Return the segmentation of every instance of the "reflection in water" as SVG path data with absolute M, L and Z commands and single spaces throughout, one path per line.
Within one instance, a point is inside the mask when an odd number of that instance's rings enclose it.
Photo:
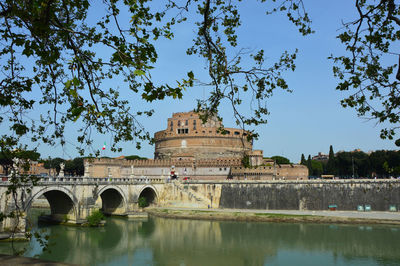
M 312 224 L 260 223 L 251 223 L 204 221 L 165 219 L 151 217 L 146 221 L 135 221 L 119 218 L 107 218 L 107 225 L 103 228 L 87 228 L 59 226 L 45 226 L 51 236 L 51 253 L 40 254 L 40 258 L 84 265 L 96 264 L 109 265 L 220 265 L 327 265 L 398 265 L 400 261 L 400 227 L 382 226 L 326 225 Z M 27 247 L 26 256 L 33 256 L 40 252 L 39 246 L 34 240 L 27 244 L 18 244 Z M 9 245 L 2 243 L 0 247 L 0 253 L 10 253 Z

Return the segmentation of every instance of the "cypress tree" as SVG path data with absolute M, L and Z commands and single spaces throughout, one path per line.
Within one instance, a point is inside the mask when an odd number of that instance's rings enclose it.
M 311 156 L 309 154 L 307 161 L 307 167 L 309 171 L 309 176 L 312 176 L 313 175 L 312 166 L 311 160 Z
M 335 175 L 337 173 L 336 169 L 335 156 L 334 154 L 332 145 L 330 145 L 329 156 L 326 168 L 326 172 L 327 174 L 331 174 Z
M 306 162 L 304 154 L 301 154 L 301 160 L 300 164 L 302 165 L 306 165 Z

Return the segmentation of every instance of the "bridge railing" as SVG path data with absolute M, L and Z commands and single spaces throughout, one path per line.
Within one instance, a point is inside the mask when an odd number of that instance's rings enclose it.
M 160 184 L 168 182 L 167 178 L 161 177 L 148 177 L 144 176 L 131 178 L 132 177 L 116 178 L 110 177 L 98 178 L 78 176 L 66 176 L 62 177 L 56 176 L 42 176 L 38 177 L 38 184 L 53 184 L 57 183 L 80 184 L 107 183 L 142 184 Z M 6 185 L 9 184 L 8 178 L 1 178 L 0 184 Z

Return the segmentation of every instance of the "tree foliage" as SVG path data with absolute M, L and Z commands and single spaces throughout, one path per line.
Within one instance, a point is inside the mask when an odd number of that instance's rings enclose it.
M 92 134 L 95 130 L 101 134 L 108 133 L 112 135 L 111 151 L 121 151 L 120 141 L 136 141 L 138 148 L 141 140 L 150 140 L 150 136 L 140 123 L 140 116 L 151 116 L 154 110 L 142 110 L 139 104 L 134 106 L 122 94 L 119 89 L 106 87 L 105 81 L 122 78 L 125 83 L 119 85 L 132 94 L 131 99 L 153 102 L 167 97 L 181 98 L 185 90 L 192 86 L 195 79 L 194 72 L 188 68 L 187 75 L 173 84 L 156 84 L 150 74 L 158 58 L 156 43 L 161 38 L 170 39 L 174 38 L 174 24 L 187 23 L 187 17 L 196 14 L 198 19 L 193 26 L 198 30 L 193 45 L 186 50 L 189 55 L 197 55 L 206 60 L 209 79 L 201 82 L 212 87 L 208 100 L 200 101 L 197 108 L 204 116 L 215 115 L 221 102 L 226 100 L 231 104 L 238 124 L 242 126 L 266 123 L 266 101 L 276 88 L 291 91 L 282 75 L 282 71 L 295 69 L 296 52 L 290 53 L 285 51 L 276 62 L 267 62 L 263 49 L 250 54 L 238 46 L 236 31 L 241 24 L 240 12 L 237 7 L 239 1 L 217 1 L 207 0 L 167 1 L 161 5 L 152 0 L 96 1 L 81 0 L 43 1 L 5 0 L 0 3 L 0 34 L 2 41 L 0 45 L 0 59 L 3 63 L 0 79 L 0 108 L 6 116 L 0 118 L 0 122 L 9 126 L 11 133 L 4 135 L 16 139 L 26 135 L 34 142 L 38 141 L 53 145 L 57 143 L 66 144 L 65 129 L 72 124 L 79 128 L 77 142 L 82 144 L 77 147 L 82 155 L 85 151 L 85 147 L 93 142 Z M 300 1 L 285 1 L 277 8 L 273 8 L 269 13 L 284 11 L 303 35 L 311 33 L 308 17 Z M 237 108 L 245 98 L 252 98 L 250 111 L 254 112 L 248 116 L 239 112 Z M 40 105 L 48 110 L 38 113 L 34 118 L 28 115 Z M 121 20 L 126 13 L 131 19 L 129 23 Z M 104 15 L 96 17 L 97 10 L 104 11 Z M 249 66 L 248 60 L 252 60 L 254 64 Z M 94 19 L 87 18 L 94 15 Z
M 370 177 L 371 171 L 369 164 L 369 156 L 365 153 L 361 151 L 356 151 L 352 152 L 341 152 L 337 153 L 336 158 L 337 172 L 339 176 L 348 178 L 353 177 L 353 168 L 354 170 L 354 177 L 356 178 L 361 177 L 366 178 Z
M 57 157 L 55 158 L 50 158 L 42 160 L 43 164 L 44 162 L 44 167 L 45 169 L 49 169 L 51 173 L 52 170 L 56 172 L 52 173 L 51 174 L 57 175 L 60 171 L 60 167 L 61 163 L 63 163 L 66 161 L 62 158 Z
M 100 210 L 95 210 L 87 217 L 88 225 L 92 227 L 94 227 L 99 226 L 102 221 L 105 218 L 103 214 Z
M 138 204 L 140 208 L 144 208 L 149 206 L 149 204 L 146 198 L 144 197 L 140 197 L 138 200 Z
M 328 174 L 335 175 L 336 173 L 335 155 L 333 149 L 332 145 L 330 145 L 328 161 L 327 161 L 325 173 Z
M 320 177 L 322 173 L 323 175 L 324 168 L 323 163 L 320 161 L 315 160 L 311 160 L 311 169 L 312 171 L 310 173 L 311 176 Z
M 128 160 L 146 160 L 147 158 L 136 155 L 128 155 L 130 156 L 125 156 L 125 159 Z
M 289 164 L 291 163 L 289 159 L 285 157 L 281 156 L 272 156 L 271 159 L 272 159 L 278 164 Z
M 84 174 L 84 165 L 83 158 L 74 158 L 73 160 L 69 160 L 65 161 L 65 168 L 64 170 L 66 174 L 74 176 L 83 176 Z
M 301 159 L 300 164 L 302 165 L 306 165 L 307 163 L 307 162 L 303 153 L 301 155 Z
M 348 91 L 349 95 L 341 101 L 342 106 L 354 108 L 360 116 L 374 119 L 379 123 L 389 122 L 389 126 L 385 126 L 381 131 L 380 137 L 392 139 L 396 132 L 400 118 L 400 95 L 399 91 L 400 73 L 400 55 L 397 48 L 400 37 L 400 5 L 393 0 L 382 0 L 378 1 L 368 0 L 354 0 L 357 13 L 356 19 L 343 25 L 343 31 L 337 37 L 346 46 L 347 54 L 329 57 L 336 63 L 333 69 L 334 74 L 340 81 L 336 89 L 342 91 Z
M 372 152 L 368 154 L 358 150 L 354 151 L 342 151 L 335 154 L 327 160 L 323 161 L 319 161 L 313 160 L 309 157 L 311 161 L 310 176 L 320 176 L 322 173 L 331 175 L 332 174 L 341 178 L 352 178 L 354 172 L 354 178 L 381 178 L 400 177 L 400 151 L 390 151 L 380 150 Z M 333 153 L 333 149 L 331 149 L 330 154 Z M 306 165 L 308 165 L 308 161 L 307 159 Z
M 307 159 L 306 164 L 307 167 L 309 172 L 309 176 L 312 176 L 313 175 L 312 164 L 311 155 L 309 155 Z

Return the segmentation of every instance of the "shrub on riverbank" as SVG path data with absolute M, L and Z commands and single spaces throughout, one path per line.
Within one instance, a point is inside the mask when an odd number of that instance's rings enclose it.
M 99 210 L 97 210 L 92 213 L 92 214 L 87 217 L 88 225 L 91 226 L 99 226 L 99 225 L 103 219 L 104 221 L 104 216 L 102 212 Z
M 145 197 L 140 197 L 138 201 L 138 204 L 140 208 L 148 207 L 149 205 Z

